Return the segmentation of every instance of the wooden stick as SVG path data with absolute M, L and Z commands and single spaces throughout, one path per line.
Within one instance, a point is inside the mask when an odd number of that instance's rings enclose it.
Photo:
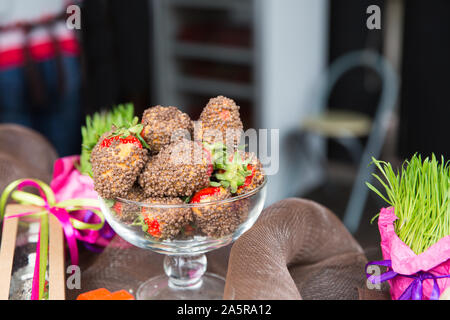
M 50 215 L 49 224 L 49 300 L 65 300 L 65 275 L 64 268 L 65 270 L 64 257 L 64 244 L 63 231 L 61 226 L 59 222 L 55 216 Z
M 3 230 L 0 251 L 0 300 L 9 300 L 9 294 L 15 248 L 19 218 L 3 219 Z M 34 206 L 14 204 L 9 204 L 5 210 L 5 216 L 18 214 L 24 212 L 28 212 L 39 211 L 39 208 Z
M 1 244 L 0 251 L 0 300 L 9 300 L 9 294 L 13 261 L 15 248 L 17 231 L 18 227 L 18 222 L 19 218 L 12 218 L 4 220 L 3 224 L 3 228 Z M 5 210 L 8 212 L 8 209 Z
M 64 261 L 64 240 L 62 228 L 56 217 L 49 215 L 49 299 L 56 300 L 65 300 L 65 284 Z M 8 300 L 10 287 L 11 277 L 16 241 L 19 218 L 10 218 L 3 221 L 3 230 L 0 251 L 0 300 Z M 27 212 L 37 212 L 42 210 L 42 208 L 24 205 L 12 204 L 6 207 L 6 216 Z

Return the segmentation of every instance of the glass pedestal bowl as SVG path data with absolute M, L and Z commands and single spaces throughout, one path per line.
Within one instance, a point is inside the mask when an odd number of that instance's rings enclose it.
M 175 300 L 184 299 L 201 300 L 222 299 L 225 283 L 225 279 L 215 274 L 205 273 L 207 264 L 205 253 L 230 244 L 238 238 L 254 224 L 263 209 L 266 193 L 267 177 L 262 185 L 248 193 L 220 201 L 214 201 L 191 204 L 150 204 L 123 199 L 107 200 L 100 198 L 101 208 L 108 223 L 121 238 L 138 247 L 166 255 L 164 259 L 164 266 L 165 274 L 154 277 L 141 284 L 136 295 L 137 300 Z M 157 227 L 158 233 L 151 232 L 154 226 L 150 223 L 150 229 L 146 230 L 136 223 L 136 219 L 143 219 L 147 217 L 157 217 L 158 223 Z

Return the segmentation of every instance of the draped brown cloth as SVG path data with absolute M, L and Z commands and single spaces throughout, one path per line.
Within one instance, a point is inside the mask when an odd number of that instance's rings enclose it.
M 226 277 L 226 282 L 223 299 L 271 300 L 276 299 L 288 300 L 293 299 L 389 299 L 387 292 L 367 289 L 364 268 L 367 261 L 363 250 L 337 217 L 330 210 L 319 204 L 305 199 L 291 198 L 280 201 L 265 209 L 253 227 L 243 235 L 232 245 L 208 253 L 208 271 Z M 69 299 L 74 298 L 80 293 L 103 287 L 111 291 L 124 289 L 134 293 L 140 284 L 151 277 L 163 273 L 163 255 L 129 245 L 117 235 L 111 243 L 86 270 L 82 270 L 82 290 L 70 290 L 67 295 Z
M 0 192 L 12 181 L 22 178 L 34 178 L 39 179 L 47 183 L 51 181 L 53 169 L 53 165 L 58 156 L 54 148 L 44 136 L 33 130 L 20 125 L 12 124 L 0 124 Z
M 264 210 L 259 219 L 251 229 L 237 240 L 232 249 L 229 261 L 224 295 L 224 299 L 263 299 L 267 300 L 278 299 L 288 300 L 303 299 L 357 299 L 362 295 L 358 292 L 366 293 L 365 265 L 367 261 L 363 250 L 337 217 L 328 209 L 313 201 L 295 198 L 290 198 L 278 202 Z

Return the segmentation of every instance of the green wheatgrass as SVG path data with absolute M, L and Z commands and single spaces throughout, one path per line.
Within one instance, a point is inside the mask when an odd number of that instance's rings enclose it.
M 115 106 L 109 111 L 105 111 L 94 113 L 91 117 L 89 114 L 86 118 L 86 124 L 81 128 L 82 138 L 82 146 L 79 170 L 83 174 L 92 176 L 92 167 L 90 161 L 90 157 L 92 150 L 102 135 L 110 130 L 113 124 L 117 127 L 122 127 L 131 122 L 134 117 L 134 107 L 132 103 L 128 103 L 126 104 L 122 104 Z
M 450 169 L 449 162 L 445 162 L 443 156 L 439 162 L 435 155 L 422 160 L 420 155 L 415 154 L 411 159 L 404 162 L 400 170 L 394 171 L 390 163 L 371 158 L 381 173 L 381 177 L 376 174 L 372 174 L 381 184 L 385 191 L 385 195 L 369 183 L 366 183 L 369 188 L 393 207 L 398 218 L 395 222 L 395 230 L 400 239 L 413 250 L 416 254 L 420 254 L 444 237 L 450 235 Z

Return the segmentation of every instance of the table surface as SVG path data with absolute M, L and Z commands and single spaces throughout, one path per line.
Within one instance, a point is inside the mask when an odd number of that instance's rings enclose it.
M 111 291 L 115 291 L 124 289 L 134 294 L 141 283 L 153 277 L 164 273 L 163 266 L 164 255 L 130 245 L 123 239 L 116 235 L 108 246 L 102 253 L 96 253 L 88 250 L 81 244 L 79 245 L 80 253 L 81 289 L 66 289 L 66 299 L 73 300 L 81 293 L 100 288 L 105 288 Z M 213 251 L 206 254 L 208 261 L 207 271 L 226 277 L 229 256 L 232 244 L 227 246 Z

